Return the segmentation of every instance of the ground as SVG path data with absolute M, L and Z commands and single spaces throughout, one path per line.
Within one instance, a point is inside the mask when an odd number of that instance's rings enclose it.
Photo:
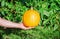
M 14 29 L 3 29 L 3 27 L 0 27 L 0 38 L 3 39 L 60 39 L 60 0 L 0 0 L 0 17 L 5 18 L 3 19 L 9 20 L 13 22 L 18 22 L 16 23 L 22 22 L 22 17 L 25 11 L 30 9 L 31 5 L 34 9 L 35 10 L 36 10 L 40 13 L 41 19 L 41 20 L 38 26 L 33 29 L 28 30 Z

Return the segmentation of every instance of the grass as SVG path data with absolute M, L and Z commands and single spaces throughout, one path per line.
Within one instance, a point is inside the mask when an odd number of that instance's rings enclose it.
M 0 38 L 3 39 L 60 39 L 60 1 L 58 0 L 23 0 L 25 1 L 21 0 L 0 0 L 0 17 L 5 18 L 3 19 L 9 20 L 13 22 L 18 22 L 16 23 L 22 22 L 22 17 L 25 11 L 29 9 L 30 9 L 31 6 L 35 7 L 34 8 L 34 10 L 36 10 L 40 13 L 41 19 L 41 20 L 38 26 L 33 29 L 29 30 L 13 29 L 3 29 L 3 27 L 0 27 Z

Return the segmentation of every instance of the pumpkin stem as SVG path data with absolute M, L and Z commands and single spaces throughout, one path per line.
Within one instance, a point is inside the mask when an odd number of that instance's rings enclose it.
M 33 7 L 31 5 L 31 10 L 33 10 Z

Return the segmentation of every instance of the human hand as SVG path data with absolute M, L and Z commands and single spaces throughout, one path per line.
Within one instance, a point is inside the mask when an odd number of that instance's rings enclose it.
M 4 29 L 9 28 L 17 28 L 21 29 L 26 30 L 34 28 L 35 27 L 27 27 L 23 25 L 25 24 L 21 23 L 16 23 L 11 26 L 6 27 L 5 25 Z
M 13 22 L 0 18 L 0 26 L 4 27 L 4 29 L 9 28 L 17 28 L 24 29 L 24 30 L 33 28 L 35 27 L 25 27 L 23 23 L 17 23 Z
M 25 30 L 35 28 L 33 27 L 25 27 L 23 23 L 20 23 L 18 27 L 18 28 L 23 29 Z

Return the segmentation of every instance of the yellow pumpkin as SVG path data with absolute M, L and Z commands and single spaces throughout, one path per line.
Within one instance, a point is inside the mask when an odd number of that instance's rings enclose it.
M 23 24 L 27 27 L 34 27 L 38 25 L 40 21 L 40 14 L 36 11 L 32 9 L 28 10 L 24 13 L 23 18 Z

